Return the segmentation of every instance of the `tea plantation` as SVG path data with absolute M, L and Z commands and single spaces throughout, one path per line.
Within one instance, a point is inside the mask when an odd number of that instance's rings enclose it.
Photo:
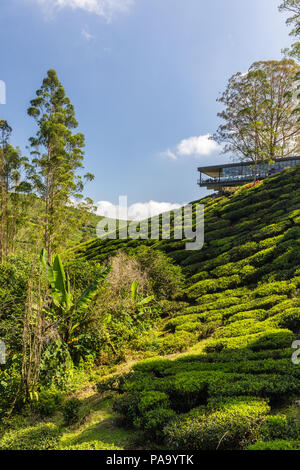
M 167 449 L 300 449 L 300 407 L 294 403 L 300 400 L 300 365 L 292 363 L 292 344 L 300 335 L 300 169 L 297 167 L 265 180 L 255 187 L 242 187 L 231 196 L 209 197 L 201 201 L 205 206 L 205 245 L 200 251 L 186 251 L 185 240 L 128 240 L 93 240 L 77 247 L 75 253 L 78 258 L 95 259 L 104 262 L 118 250 L 133 251 L 137 245 L 144 244 L 163 251 L 182 268 L 187 281 L 177 301 L 179 308 L 170 315 L 167 306 L 159 328 L 140 336 L 133 346 L 136 350 L 147 351 L 152 357 L 135 364 L 129 373 L 116 375 L 98 384 L 98 391 L 113 390 L 116 395 L 114 409 L 124 417 L 127 425 L 139 430 L 152 442 L 163 442 Z M 162 356 L 177 353 L 173 359 Z

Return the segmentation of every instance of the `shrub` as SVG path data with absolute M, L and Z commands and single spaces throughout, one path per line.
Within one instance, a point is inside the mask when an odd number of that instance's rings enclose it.
M 296 441 L 274 440 L 276 441 L 266 442 L 261 442 L 259 441 L 254 444 L 248 446 L 246 450 L 263 451 L 268 451 L 268 450 L 272 451 L 289 450 L 291 451 L 300 450 L 300 440 L 298 441 L 297 441 Z
M 138 397 L 137 393 L 127 393 L 115 399 L 113 406 L 114 411 L 125 417 L 128 424 L 131 425 L 133 424 L 139 412 L 138 409 Z
M 61 450 L 123 450 L 122 448 L 118 447 L 113 444 L 109 444 L 101 441 L 88 441 L 90 442 L 85 442 L 78 444 L 74 444 L 67 447 L 65 447 Z
M 61 403 L 63 399 L 62 394 L 54 391 L 43 389 L 38 395 L 38 400 L 34 403 L 34 407 L 40 414 L 40 415 L 44 417 L 51 416 L 54 414 L 58 407 Z
M 181 331 L 192 332 L 199 331 L 202 327 L 203 326 L 202 322 L 198 321 L 185 321 L 187 322 L 183 323 L 176 328 L 177 333 L 178 332 Z
M 57 447 L 60 433 L 58 427 L 51 423 L 43 423 L 36 426 L 29 427 L 14 431 L 11 431 L 5 434 L 0 441 L 0 450 L 49 450 Z
M 63 412 L 64 420 L 66 425 L 70 425 L 75 423 L 77 422 L 79 418 L 80 400 L 74 397 L 66 401 L 63 407 Z
M 195 335 L 187 331 L 179 331 L 173 334 L 169 335 L 161 339 L 159 344 L 158 349 L 159 354 L 165 355 L 166 354 L 170 354 L 178 352 L 182 352 L 186 350 L 191 346 L 197 342 Z
M 176 416 L 175 412 L 169 408 L 170 403 L 168 395 L 163 392 L 150 390 L 146 391 L 129 393 L 122 396 L 115 400 L 113 409 L 125 417 L 128 424 L 133 425 L 135 428 L 143 430 L 147 434 L 149 438 L 156 440 L 162 438 L 162 430 L 166 423 Z
M 21 385 L 21 377 L 20 364 L 18 358 L 16 361 L 12 361 L 10 364 L 6 364 L 4 370 L 0 370 L 0 416 L 3 416 L 11 407 L 14 402 L 15 404 L 15 409 L 19 409 L 23 406 L 22 398 L 19 392 Z
M 173 298 L 181 289 L 183 285 L 183 276 L 180 267 L 173 264 L 172 260 L 160 251 L 149 247 L 142 246 L 134 251 L 134 256 L 138 261 L 143 271 L 146 272 L 151 281 L 153 290 L 159 298 Z
M 300 437 L 300 432 L 297 428 L 297 424 L 293 418 L 289 418 L 285 416 L 279 415 L 273 416 L 268 416 L 266 420 L 262 425 L 259 430 L 259 439 L 265 441 L 270 441 L 278 439 L 284 440 L 295 439 L 295 440 Z
M 167 394 L 162 392 L 156 391 L 145 391 L 140 394 L 139 398 L 138 409 L 140 414 L 142 415 L 146 413 L 148 411 L 152 409 L 161 408 L 168 408 L 169 406 L 169 398 Z
M 152 351 L 161 355 L 171 354 L 178 352 L 182 352 L 186 350 L 191 346 L 197 342 L 197 336 L 189 331 L 177 331 L 173 334 L 169 334 L 163 337 L 153 334 L 141 336 L 136 342 L 136 348 L 139 350 L 148 351 Z
M 195 299 L 201 296 L 210 292 L 214 293 L 219 290 L 225 288 L 231 288 L 240 285 L 240 278 L 238 274 L 228 277 L 221 277 L 218 279 L 211 279 L 200 281 L 188 289 L 187 292 L 188 298 Z
M 276 325 L 280 328 L 286 328 L 291 330 L 297 334 L 300 329 L 300 308 L 292 308 L 286 310 L 282 313 L 279 314 L 272 317 L 271 317 L 270 321 Z
M 176 421 L 165 428 L 165 434 L 168 444 L 174 449 L 197 450 L 215 450 L 218 448 L 224 450 L 229 450 L 240 449 L 250 442 L 254 440 L 258 427 L 269 410 L 269 407 L 264 400 L 240 399 L 235 399 L 224 401 L 222 406 L 218 410 L 206 415 L 181 417 Z
M 254 292 L 257 297 L 263 297 L 274 294 L 291 294 L 295 292 L 297 286 L 293 283 L 289 281 L 283 281 L 279 282 L 274 282 L 262 285 L 257 288 L 256 288 Z
M 207 352 L 219 352 L 228 349 L 238 349 L 247 347 L 255 351 L 259 351 L 265 349 L 277 349 L 287 347 L 291 344 L 293 337 L 292 332 L 288 330 L 272 328 L 265 328 L 264 332 L 253 334 L 243 334 L 245 335 L 230 338 L 214 339 L 209 340 L 204 349 Z
M 142 421 L 143 425 L 143 429 L 149 438 L 155 440 L 155 441 L 163 439 L 164 435 L 163 430 L 167 423 L 174 419 L 176 417 L 176 413 L 172 410 L 164 407 L 160 407 L 153 410 L 148 411 L 144 416 Z

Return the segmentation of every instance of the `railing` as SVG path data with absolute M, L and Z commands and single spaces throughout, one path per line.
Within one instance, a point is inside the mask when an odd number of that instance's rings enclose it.
M 254 179 L 254 173 L 251 174 L 243 175 L 235 175 L 217 178 L 200 179 L 199 178 L 198 183 L 200 186 L 205 185 L 212 184 L 216 185 L 224 183 L 233 183 L 253 181 Z M 280 171 L 282 170 L 278 170 L 275 172 L 269 172 L 269 171 L 257 173 L 257 177 L 256 175 L 257 180 L 267 178 L 265 177 L 271 176 Z

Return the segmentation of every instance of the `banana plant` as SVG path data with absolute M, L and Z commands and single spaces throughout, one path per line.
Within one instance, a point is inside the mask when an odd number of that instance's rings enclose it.
M 137 306 L 139 310 L 139 314 L 143 314 L 144 312 L 143 307 L 145 306 L 154 300 L 155 297 L 153 295 L 142 299 L 139 298 L 138 290 L 139 286 L 139 283 L 136 281 L 134 281 L 131 286 L 131 300 L 136 303 Z
M 89 315 L 88 308 L 96 296 L 100 282 L 106 278 L 110 271 L 110 267 L 104 269 L 100 276 L 86 289 L 78 299 L 75 300 L 70 288 L 70 284 L 68 276 L 64 269 L 60 256 L 57 254 L 54 259 L 53 264 L 49 262 L 46 250 L 43 249 L 40 256 L 41 263 L 46 272 L 48 283 L 50 288 L 52 304 L 49 311 L 55 316 L 56 323 L 61 331 L 62 337 L 67 343 L 73 342 L 77 339 L 72 337 L 74 332 L 80 331 L 84 325 L 89 323 Z

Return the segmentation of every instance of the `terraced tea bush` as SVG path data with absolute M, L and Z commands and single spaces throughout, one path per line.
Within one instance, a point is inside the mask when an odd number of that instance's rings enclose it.
M 174 449 L 199 450 L 214 450 L 218 449 L 227 450 L 242 449 L 250 442 L 254 440 L 259 426 L 266 415 L 269 411 L 269 407 L 265 401 L 257 399 L 253 400 L 244 398 L 240 399 L 225 400 L 218 410 L 206 415 L 181 417 L 170 425 L 165 428 L 165 432 L 167 443 Z
M 177 415 L 169 406 L 170 404 L 168 395 L 162 392 L 149 390 L 138 393 L 136 392 L 122 396 L 115 401 L 113 409 L 125 417 L 127 423 L 138 429 L 142 429 L 148 437 L 154 440 L 160 439 L 162 436 L 162 428 Z
M 282 440 L 274 440 L 276 441 L 263 442 L 259 441 L 254 444 L 248 446 L 246 450 L 261 451 L 276 451 L 287 450 L 291 451 L 300 450 L 300 440 L 296 441 Z
M 280 440 L 297 440 L 300 436 L 300 430 L 298 429 L 296 421 L 292 418 L 287 418 L 286 416 L 277 415 L 273 416 L 268 416 L 264 423 L 262 425 L 259 430 L 259 440 L 267 441 Z
M 252 334 L 245 334 L 241 336 L 221 339 L 214 339 L 210 340 L 205 347 L 205 352 L 219 352 L 225 349 L 235 349 L 246 348 L 246 347 L 255 351 L 259 351 L 265 349 L 270 349 L 272 348 L 277 349 L 287 347 L 292 343 L 293 335 L 291 331 L 282 329 L 270 328 L 260 333 Z
M 217 291 L 222 289 L 231 288 L 235 286 L 238 286 L 241 282 L 239 275 L 235 275 L 228 277 L 222 277 L 218 279 L 210 279 L 198 282 L 187 290 L 187 294 L 190 299 L 195 299 L 209 292 L 213 293 Z

